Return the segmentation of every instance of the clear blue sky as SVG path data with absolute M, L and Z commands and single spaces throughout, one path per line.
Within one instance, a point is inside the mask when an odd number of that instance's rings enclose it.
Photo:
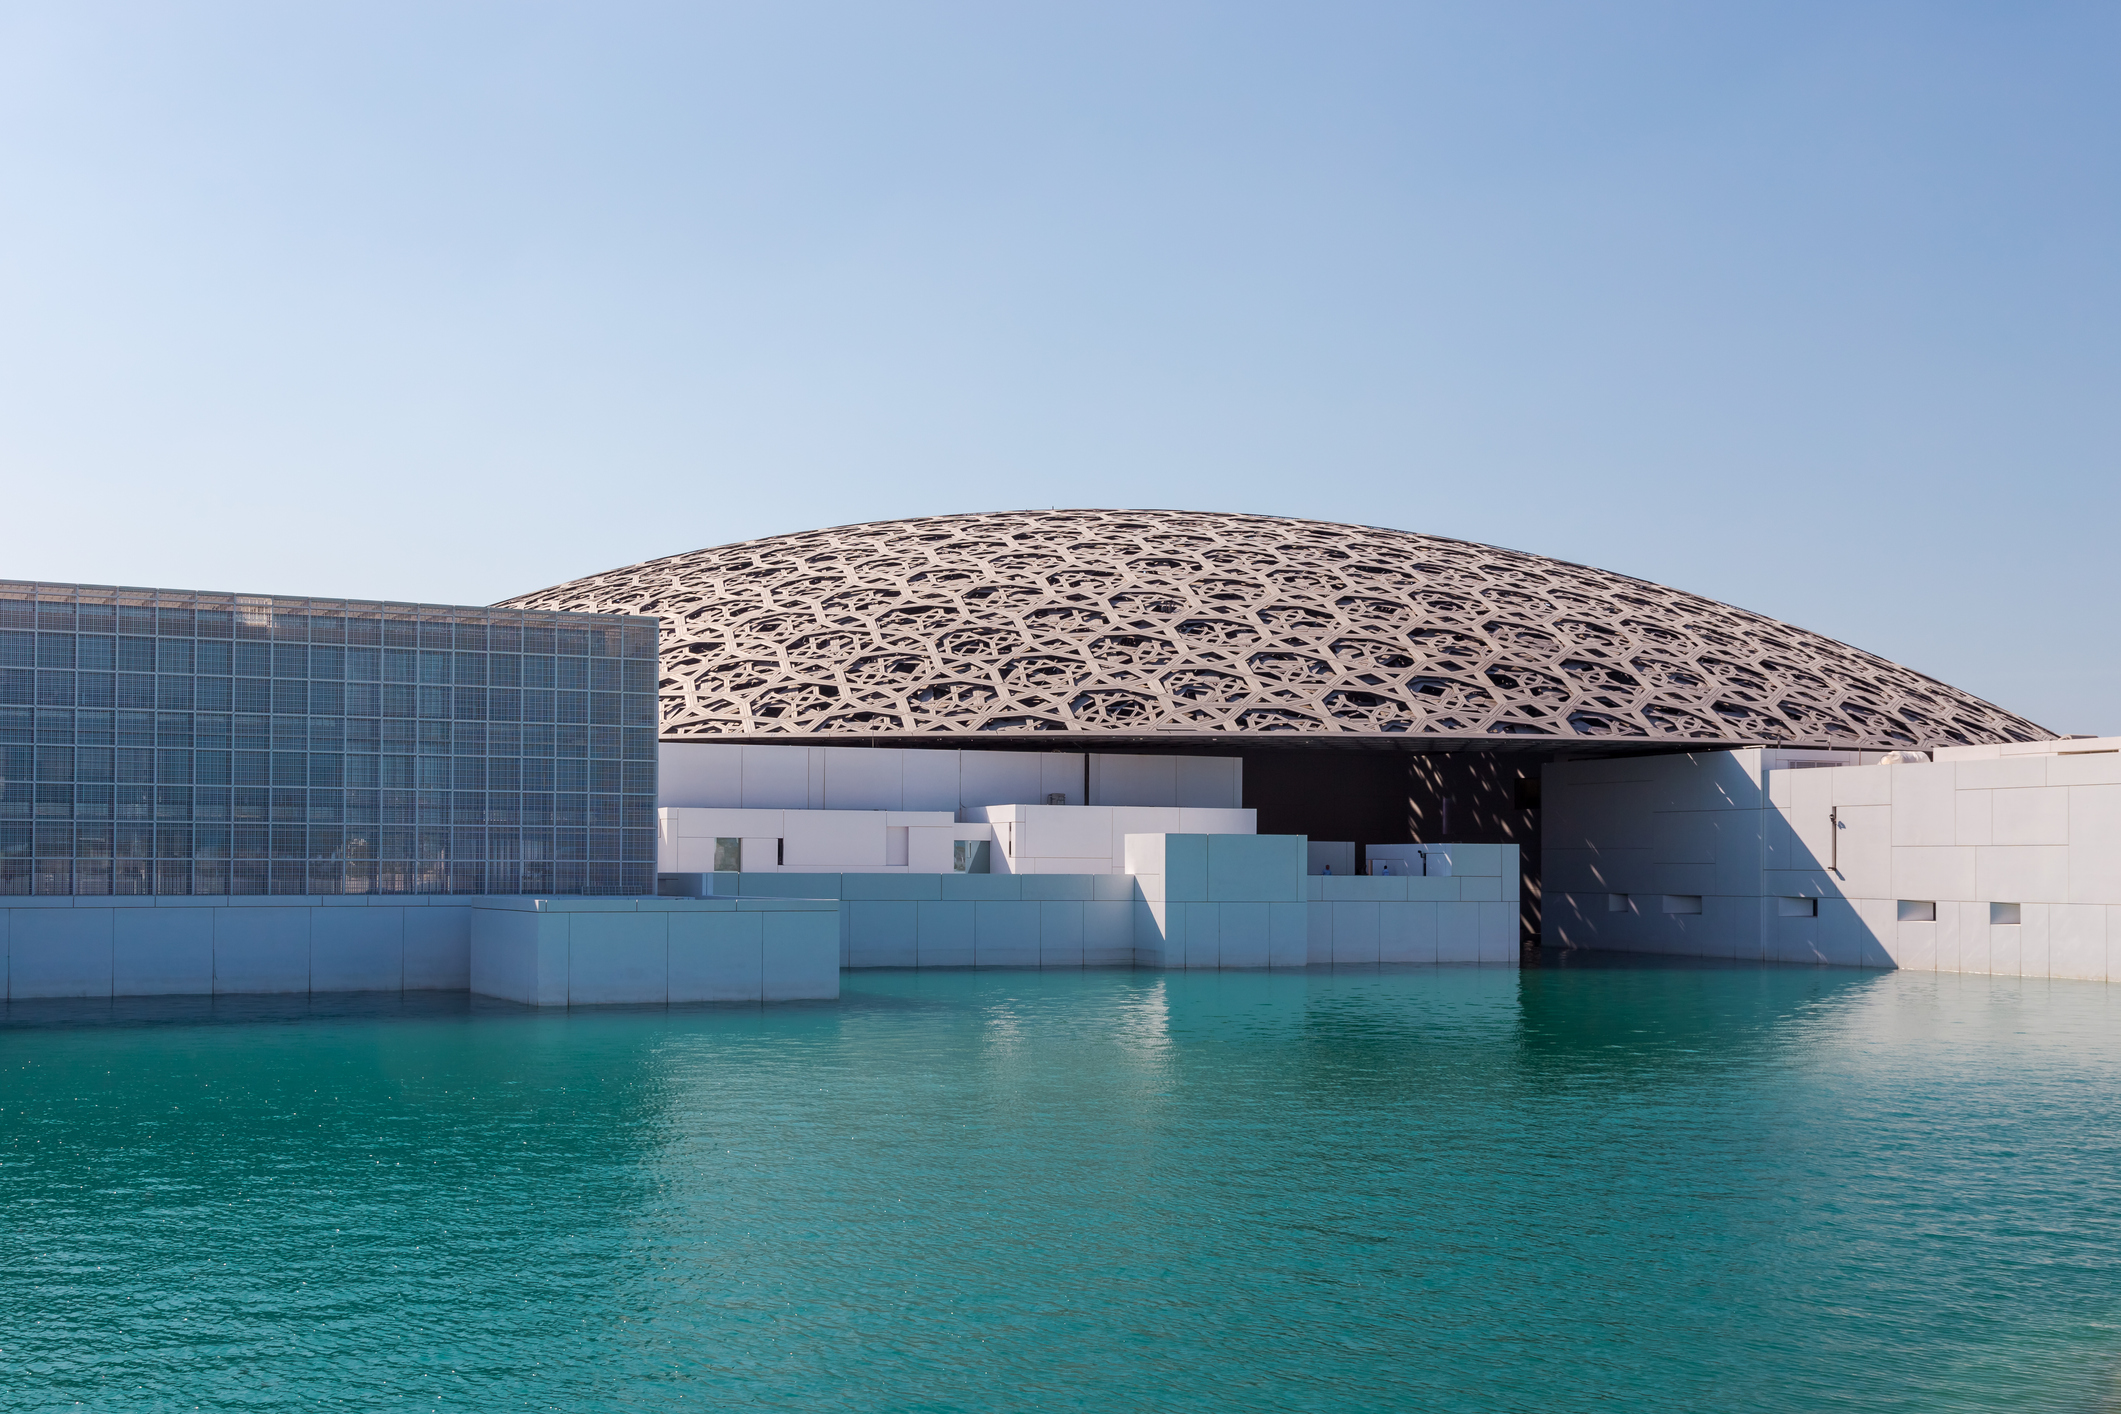
M 1880 652 L 2068 732 L 2120 732 L 2121 10 L 2110 4 L 683 4 L 0 4 L 0 576 L 478 603 L 646 558 L 763 534 L 914 514 L 1051 505 L 1178 506 L 1301 515 L 1461 536 L 1613 568 L 1744 605 Z

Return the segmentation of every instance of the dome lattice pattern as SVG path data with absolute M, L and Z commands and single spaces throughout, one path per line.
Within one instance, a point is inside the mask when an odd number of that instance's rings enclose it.
M 868 524 L 762 539 L 652 561 L 506 601 L 514 607 L 660 616 L 664 738 L 805 738 L 1046 733 L 1234 738 L 1525 738 L 1768 743 L 1885 749 L 2049 738 L 2047 730 L 1887 660 L 1755 614 L 1632 578 L 1528 554 L 1396 530 L 1240 514 L 1074 510 L 960 515 Z

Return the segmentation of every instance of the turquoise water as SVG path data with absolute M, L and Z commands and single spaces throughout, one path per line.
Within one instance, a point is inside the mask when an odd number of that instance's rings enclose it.
M 2009 979 L 1663 965 L 1302 974 L 854 972 L 838 1005 L 535 1014 L 462 998 L 16 1005 L 0 1027 L 0 1406 L 8 1409 L 979 1410 L 2101 1410 L 2121 1408 L 2121 988 Z

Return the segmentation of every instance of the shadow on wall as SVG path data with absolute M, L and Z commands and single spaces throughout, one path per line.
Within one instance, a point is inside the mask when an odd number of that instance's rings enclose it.
M 1256 751 L 1244 753 L 1243 806 L 1256 810 L 1260 834 L 1303 834 L 1318 840 L 1353 840 L 1358 846 L 1433 841 L 1512 844 L 1520 846 L 1520 930 L 1523 943 L 1536 946 L 1540 933 L 1540 860 L 1539 757 L 1518 755 L 1313 751 Z

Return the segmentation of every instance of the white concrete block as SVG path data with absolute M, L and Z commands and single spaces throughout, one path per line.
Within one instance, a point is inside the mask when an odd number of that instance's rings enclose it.
M 1039 966 L 1043 968 L 1079 968 L 1084 966 L 1085 956 L 1084 940 L 1086 903 L 1072 900 L 1044 900 L 1031 905 L 1039 911 Z
M 1992 792 L 1985 790 L 1959 790 L 1954 793 L 1955 841 L 1962 846 L 1980 846 L 1992 843 Z
M 1267 905 L 1269 912 L 1269 966 L 1277 968 L 1303 967 L 1310 961 L 1309 922 L 1312 910 L 1318 905 L 1307 903 L 1271 903 Z M 1430 929 L 1431 947 L 1433 952 L 1433 924 Z
M 564 914 L 479 907 L 471 909 L 467 925 L 469 989 L 475 993 L 534 1006 L 565 1006 L 567 1001 L 569 916 Z
M 810 807 L 810 754 L 808 748 L 791 746 L 744 745 L 737 748 L 741 754 L 742 807 L 754 809 L 804 810 Z
M 1988 929 L 1988 972 L 1993 975 L 2006 976 L 2023 976 L 2023 925 L 1991 925 Z
M 1653 863 L 1714 863 L 1716 859 L 1716 812 L 1696 811 L 1685 812 L 1661 811 L 1654 818 L 1652 854 Z
M 1035 902 L 998 901 L 975 903 L 975 965 L 981 967 L 1036 967 L 1040 965 L 1040 904 Z
M 1985 903 L 1961 903 L 1957 908 L 1960 924 L 1958 939 L 1960 972 L 1971 974 L 1989 974 L 1992 970 L 1991 926 L 1989 922 L 1989 906 Z
M 1978 851 L 1973 848 L 1947 847 L 1902 847 L 1892 850 L 1892 879 L 1890 891 L 1895 898 L 1925 900 L 1966 899 L 1978 894 Z
M 1438 963 L 1458 963 L 1479 962 L 1482 957 L 1482 937 L 1481 904 L 1475 901 L 1433 904 L 1436 922 L 1436 955 Z
M 961 806 L 959 753 L 954 751 L 910 749 L 902 753 L 902 809 L 955 812 Z
M 1304 898 L 1305 861 L 1304 836 L 1293 835 L 1218 834 L 1205 836 L 1206 897 L 1219 901 L 1294 902 Z
M 464 990 L 471 987 L 469 948 L 472 914 L 468 904 L 428 904 L 424 906 L 408 905 L 401 910 L 403 986 L 405 990 Z
M 1111 812 L 1103 809 L 1036 806 L 1021 809 L 1018 813 L 1020 823 L 1016 843 L 1018 854 L 1035 857 L 1060 857 L 1101 861 L 1108 869 L 1111 856 Z
M 1333 961 L 1334 908 L 1338 906 L 1334 902 L 1316 901 L 1306 903 L 1306 965 L 1329 965 Z
M 1184 965 L 1187 969 L 1212 970 L 1221 967 L 1220 942 L 1221 904 L 1197 901 L 1173 904 L 1171 916 L 1182 930 Z
M 2061 788 L 2044 787 L 1992 791 L 1991 842 L 1995 845 L 2065 845 L 2070 842 L 2069 791 Z
M 771 912 L 763 914 L 763 982 L 766 1001 L 819 1000 L 836 999 L 840 994 L 840 972 L 838 964 L 838 923 L 836 911 L 806 910 Z
M 1889 806 L 1891 802 L 1891 775 L 1896 768 L 1870 766 L 1835 768 L 1818 772 L 1830 778 L 1834 804 L 1840 806 Z
M 214 909 L 146 907 L 109 910 L 111 964 L 108 994 L 116 996 L 204 995 L 213 993 Z
M 757 1002 L 764 999 L 764 921 L 776 915 L 754 912 L 689 910 L 668 914 L 668 1001 L 673 1004 L 713 1002 Z M 883 905 L 908 908 L 912 905 Z
M 917 965 L 918 903 L 912 900 L 853 900 L 842 904 L 848 919 L 848 944 L 847 965 L 851 967 L 913 967 Z
M 1819 962 L 1839 966 L 1858 966 L 1862 964 L 1867 929 L 1854 900 L 1825 898 L 1820 901 L 1815 934 Z
M 1180 807 L 1179 812 L 1179 832 L 1209 835 L 1251 835 L 1256 833 L 1256 812 L 1248 809 L 1234 809 L 1191 807 Z
M 1514 901 L 1479 902 L 1479 960 L 1485 963 L 1516 964 L 1520 955 L 1519 937 L 1520 929 L 1518 908 Z
M 1090 803 L 1097 805 L 1177 808 L 1178 804 L 1178 758 L 1109 754 L 1099 753 L 1089 757 L 1087 763 Z
M 1894 922 L 1888 951 L 1891 965 L 1901 970 L 1936 971 L 1939 922 L 1933 921 Z
M 1956 760 L 1952 764 L 1957 773 L 1957 787 L 1960 791 L 2036 787 L 2047 784 L 2047 768 L 2040 758 L 2015 758 L 1980 760 Z
M 1272 955 L 1270 907 L 1269 902 L 1224 902 L 1219 905 L 1219 966 L 1228 969 L 1269 967 Z
M 310 990 L 317 992 L 366 991 L 402 991 L 404 984 L 404 908 L 383 907 L 319 908 L 312 915 L 310 931 Z
M 1122 900 L 1093 900 L 1082 905 L 1084 966 L 1128 966 L 1134 961 L 1134 903 Z
M 1034 804 L 1043 802 L 1040 755 L 1032 753 L 966 751 L 960 755 L 961 804 L 967 807 L 985 805 Z
M 661 743 L 658 749 L 658 804 L 665 806 L 739 806 L 743 803 L 742 746 L 700 743 Z
M 1235 757 L 1182 756 L 1173 758 L 1175 798 L 1172 803 L 1181 807 L 1215 808 L 1236 810 L 1242 808 L 1242 759 Z
M 1060 796 L 1062 805 L 1080 807 L 1090 804 L 1086 795 L 1086 756 L 1073 753 L 1045 753 L 1038 756 L 1040 774 L 1036 799 L 1041 802 L 1050 802 L 1055 795 Z
M 923 901 L 918 904 L 917 965 L 921 967 L 969 967 L 974 965 L 977 956 L 975 921 L 976 901 L 947 899 L 939 901 Z
M 2059 755 L 2047 758 L 2046 781 L 2049 786 L 2121 785 L 2121 753 L 2108 750 L 2097 754 Z
M 828 811 L 897 811 L 905 808 L 903 780 L 906 753 L 888 749 L 822 748 L 824 809 Z
M 307 993 L 310 989 L 310 925 L 312 910 L 305 900 L 292 906 L 236 907 L 215 910 L 215 969 L 214 990 L 216 994 Z
M 2066 902 L 2121 904 L 2121 785 L 2070 786 L 2067 855 L 2068 888 Z
M 2069 850 L 2038 846 L 1991 846 L 1978 850 L 1978 898 L 1993 902 L 2069 902 Z
M 1891 807 L 1880 805 L 1842 805 L 1838 807 L 1840 827 L 1837 877 L 1843 890 L 1850 896 L 1886 897 L 1892 894 L 1890 828 Z M 1845 774 L 1837 770 L 1821 774 Z
M 2096 904 L 2056 904 L 2045 909 L 2048 937 L 2049 977 L 2107 981 L 2107 924 L 2108 906 Z
M 632 912 L 569 913 L 568 1005 L 668 1003 L 669 956 L 667 914 Z M 835 961 L 838 940 L 834 935 Z
M 2018 929 L 2020 945 L 2019 962 L 2021 976 L 2046 978 L 2051 975 L 2050 919 L 2052 904 L 2027 904 L 2021 906 L 2021 924 Z
M 1332 961 L 1334 965 L 1370 965 L 1380 962 L 1379 939 L 1379 903 L 1336 902 L 1324 905 L 1332 914 Z
M 1932 763 L 1879 768 L 1887 774 L 1893 811 L 1891 843 L 1897 847 L 1949 846 L 1958 844 L 1955 800 L 1957 772 L 1956 766 Z

